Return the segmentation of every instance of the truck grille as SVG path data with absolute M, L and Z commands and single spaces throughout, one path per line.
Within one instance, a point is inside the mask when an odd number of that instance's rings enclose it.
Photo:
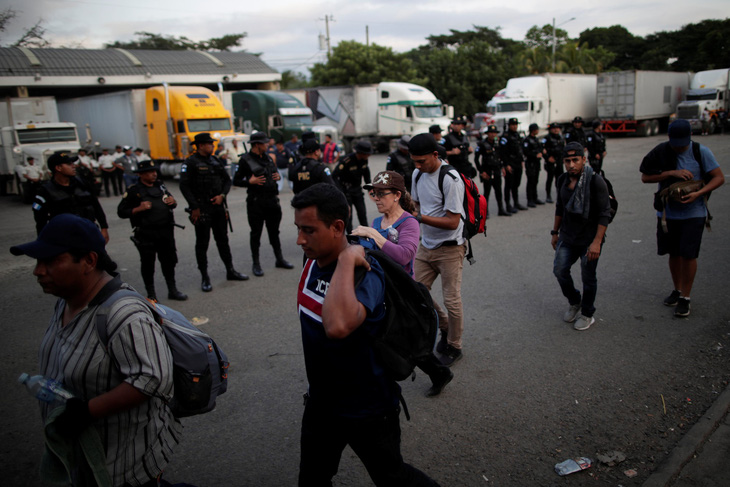
M 677 110 L 677 117 L 681 119 L 694 119 L 698 118 L 698 105 L 692 106 L 679 106 Z

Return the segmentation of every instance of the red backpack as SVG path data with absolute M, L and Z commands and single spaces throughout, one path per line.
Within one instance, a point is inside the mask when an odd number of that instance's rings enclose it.
M 465 187 L 463 202 L 464 212 L 465 216 L 462 216 L 463 226 L 463 236 L 468 242 L 468 251 L 466 258 L 473 265 L 476 261 L 473 256 L 470 239 L 477 234 L 482 233 L 486 236 L 487 199 L 481 195 L 476 184 L 473 180 L 458 172 L 451 166 L 447 164 L 443 164 L 440 168 L 439 173 L 438 186 L 442 196 L 442 203 L 445 198 L 443 190 L 443 182 L 444 178 L 447 174 L 456 181 L 458 177 L 461 177 Z M 417 184 L 420 178 L 423 173 L 419 171 L 414 184 Z

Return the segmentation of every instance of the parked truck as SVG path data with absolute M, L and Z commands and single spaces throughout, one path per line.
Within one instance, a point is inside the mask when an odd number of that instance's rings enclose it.
M 520 132 L 526 133 L 530 124 L 534 123 L 539 126 L 541 133 L 545 133 L 552 122 L 568 126 L 576 116 L 580 116 L 585 120 L 592 120 L 596 115 L 596 75 L 545 73 L 543 74 L 509 79 L 506 87 L 498 92 L 487 104 L 487 111 L 493 114 L 495 124 L 501 130 L 506 130 L 508 119 L 517 118 Z
M 666 131 L 670 117 L 676 110 L 688 88 L 690 75 L 685 72 L 674 72 L 631 70 L 627 71 L 606 72 L 598 75 L 597 90 L 597 107 L 598 117 L 604 122 L 603 133 L 629 133 L 641 136 L 655 135 L 662 131 Z
M 702 127 L 700 116 L 706 107 L 710 116 L 708 132 L 713 134 L 723 121 L 720 116 L 721 111 L 730 112 L 730 68 L 696 72 L 693 76 L 685 100 L 680 103 L 677 108 L 677 118 L 685 119 L 689 121 L 694 131 L 700 131 Z
M 346 149 L 349 150 L 356 139 L 369 139 L 380 152 L 388 150 L 389 142 L 404 135 L 413 135 L 428 131 L 429 126 L 436 124 L 447 130 L 453 115 L 453 108 L 445 105 L 431 92 L 425 88 L 411 83 L 393 82 L 382 82 L 377 84 L 330 87 L 320 87 L 286 91 L 311 109 L 314 115 L 315 125 L 334 125 L 343 139 Z
M 338 133 L 337 128 L 331 125 L 315 125 L 312 110 L 291 94 L 279 91 L 261 90 L 242 90 L 244 91 L 228 92 L 224 93 L 224 105 L 232 111 L 236 130 L 250 134 L 255 131 L 263 131 L 276 140 L 288 140 L 294 135 L 301 137 L 302 133 L 310 130 L 316 132 L 320 141 L 324 143 L 324 134 L 330 134 L 334 140 L 338 141 Z
M 57 151 L 64 150 L 76 152 L 80 149 L 80 143 L 75 123 L 60 122 L 56 102 L 53 97 L 29 97 L 27 98 L 10 98 L 0 101 L 0 194 L 7 194 L 8 191 L 22 193 L 21 174 L 27 157 L 34 157 L 36 165 L 46 168 L 46 162 L 49 156 Z
M 135 89 L 57 101 L 61 119 L 73 121 L 80 127 L 90 127 L 93 138 L 103 147 L 113 147 L 117 145 L 128 145 L 148 150 L 151 158 L 156 161 L 177 163 L 188 157 L 193 151 L 191 144 L 196 134 L 207 131 L 218 140 L 235 135 L 230 114 L 216 94 L 207 88 L 191 86 L 171 86 L 164 85 L 141 89 Z

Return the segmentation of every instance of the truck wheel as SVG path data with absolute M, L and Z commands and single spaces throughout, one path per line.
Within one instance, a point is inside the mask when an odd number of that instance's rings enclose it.
M 646 121 L 641 121 L 636 127 L 636 135 L 642 137 L 646 137 L 650 135 L 650 122 Z
M 659 134 L 659 121 L 655 119 L 651 121 L 651 135 L 654 136 Z

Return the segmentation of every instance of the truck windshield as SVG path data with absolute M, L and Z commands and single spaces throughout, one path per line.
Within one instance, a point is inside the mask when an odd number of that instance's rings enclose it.
M 438 118 L 443 116 L 443 114 L 441 106 L 413 106 L 414 110 L 415 118 Z
M 225 131 L 230 131 L 231 129 L 230 120 L 225 118 L 221 118 L 219 119 L 199 119 L 195 120 L 191 119 L 187 120 L 188 126 L 188 131 L 193 132 Z
M 303 125 L 313 125 L 312 117 L 308 115 L 299 115 L 301 116 L 293 115 L 288 116 L 283 117 L 285 127 L 299 127 Z
M 687 100 L 715 100 L 717 97 L 717 93 L 697 94 L 691 94 L 691 93 L 687 95 Z
M 529 111 L 529 102 L 507 102 L 505 103 L 501 103 L 497 104 L 497 111 L 501 113 L 502 112 L 514 112 Z
M 77 141 L 76 129 L 72 127 L 62 127 L 60 128 L 26 129 L 17 130 L 19 144 L 30 144 L 56 142 L 72 142 Z

